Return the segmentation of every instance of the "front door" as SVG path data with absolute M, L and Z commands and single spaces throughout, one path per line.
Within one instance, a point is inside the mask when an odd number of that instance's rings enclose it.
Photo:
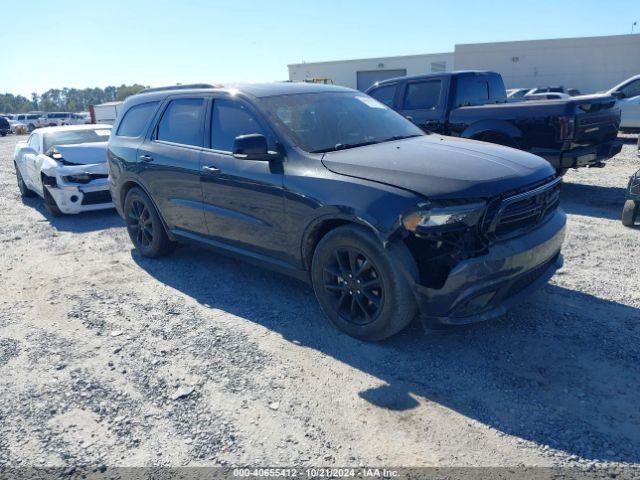
M 226 98 L 214 98 L 207 130 L 210 148 L 203 150 L 201 157 L 201 182 L 203 194 L 204 213 L 211 238 L 239 248 L 247 249 L 260 254 L 281 259 L 285 257 L 285 229 L 282 160 L 260 161 L 235 158 L 232 153 L 234 139 L 238 136 L 249 134 L 261 134 L 266 137 L 271 149 L 275 149 L 275 137 L 256 111 L 248 104 L 238 99 Z

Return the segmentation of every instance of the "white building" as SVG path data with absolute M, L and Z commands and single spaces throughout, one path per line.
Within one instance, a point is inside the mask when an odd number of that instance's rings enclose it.
M 289 80 L 296 81 L 318 77 L 328 77 L 336 84 L 364 90 L 376 81 L 397 76 L 428 73 L 446 70 L 489 70 L 501 73 L 507 87 L 532 87 L 552 85 L 563 85 L 570 88 L 577 88 L 585 93 L 605 90 L 631 76 L 640 74 L 640 34 L 626 35 L 472 44 L 458 44 L 452 53 L 432 54 L 295 64 L 289 65 Z
M 325 62 L 294 64 L 288 66 L 290 81 L 297 81 L 321 77 L 331 79 L 334 84 L 365 90 L 375 82 L 385 79 L 400 76 L 419 74 L 429 72 L 438 72 L 452 70 L 454 65 L 454 53 L 449 53 L 373 58 L 366 59 L 333 61 Z

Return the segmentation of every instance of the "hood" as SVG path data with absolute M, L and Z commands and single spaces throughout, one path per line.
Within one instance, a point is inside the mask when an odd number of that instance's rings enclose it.
M 432 198 L 464 199 L 469 198 L 490 197 L 537 182 L 554 175 L 555 171 L 548 162 L 537 156 L 512 148 L 476 141 L 432 134 L 414 138 L 327 153 L 322 158 L 323 164 L 332 172 L 395 186 Z
M 107 159 L 106 154 L 107 146 L 107 142 L 94 142 L 92 143 L 87 143 L 68 145 L 56 145 L 53 147 L 61 156 L 64 162 L 81 165 L 106 163 Z

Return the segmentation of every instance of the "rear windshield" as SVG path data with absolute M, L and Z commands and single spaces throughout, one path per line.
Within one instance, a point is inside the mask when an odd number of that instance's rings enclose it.
M 68 130 L 56 132 L 45 133 L 43 139 L 44 144 L 43 145 L 45 153 L 52 147 L 58 145 L 69 145 L 85 143 L 89 143 L 104 142 L 108 141 L 111 129 L 102 127 L 102 128 L 78 130 Z

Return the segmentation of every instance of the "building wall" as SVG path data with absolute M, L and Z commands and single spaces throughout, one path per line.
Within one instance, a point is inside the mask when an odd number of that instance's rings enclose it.
M 533 87 L 551 85 L 560 85 L 577 88 L 584 94 L 608 89 L 627 78 L 640 73 L 640 34 L 630 35 L 525 41 L 455 45 L 454 66 L 455 70 L 489 70 L 498 72 L 504 77 L 506 87 Z
M 427 73 L 431 72 L 432 63 L 445 62 L 445 70 L 453 70 L 453 53 L 442 53 L 440 54 L 431 54 L 350 60 L 295 64 L 289 65 L 289 81 L 302 81 L 307 78 L 324 77 L 332 79 L 335 84 L 357 89 L 357 72 L 406 69 L 407 75 Z

